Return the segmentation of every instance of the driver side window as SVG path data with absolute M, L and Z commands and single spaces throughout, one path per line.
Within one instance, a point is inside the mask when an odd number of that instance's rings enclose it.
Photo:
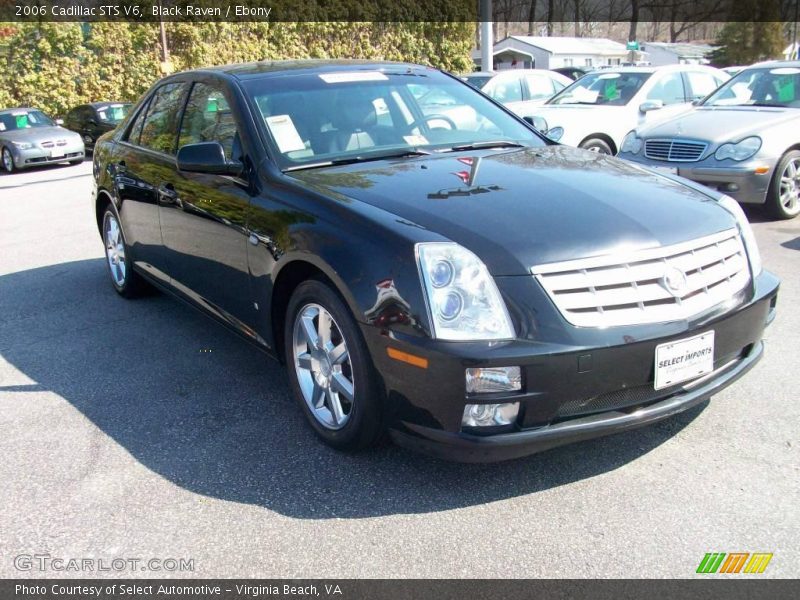
M 667 74 L 661 77 L 647 95 L 647 100 L 661 100 L 665 106 L 682 103 L 686 102 L 686 96 L 682 77 L 681 73 L 676 72 Z
M 227 160 L 241 160 L 237 128 L 234 116 L 224 93 L 219 87 L 203 83 L 194 83 L 183 117 L 178 144 L 179 148 L 188 144 L 215 141 L 221 143 Z

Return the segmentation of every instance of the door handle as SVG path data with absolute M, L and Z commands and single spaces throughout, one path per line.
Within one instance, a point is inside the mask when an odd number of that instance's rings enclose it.
M 178 204 L 178 194 L 174 187 L 171 183 L 166 183 L 162 184 L 158 187 L 158 193 L 159 201 L 164 204 Z

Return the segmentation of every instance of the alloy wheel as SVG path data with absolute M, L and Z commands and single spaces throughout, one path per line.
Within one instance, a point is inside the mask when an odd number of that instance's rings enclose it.
M 292 343 L 294 364 L 299 386 L 306 404 L 317 421 L 327 429 L 336 430 L 345 426 L 353 413 L 355 388 L 351 360 L 346 341 L 339 326 L 328 311 L 319 304 L 307 304 L 298 312 L 294 322 Z
M 110 214 L 106 215 L 104 231 L 104 236 L 106 248 L 106 254 L 109 265 L 112 278 L 117 287 L 121 287 L 125 285 L 127 270 L 126 259 L 124 242 L 121 230 L 116 217 Z
M 2 155 L 3 166 L 6 171 L 10 173 L 14 170 L 13 158 L 10 152 L 7 148 L 3 148 Z
M 788 162 L 781 176 L 780 183 L 780 201 L 787 213 L 792 214 L 800 210 L 800 158 L 794 158 Z

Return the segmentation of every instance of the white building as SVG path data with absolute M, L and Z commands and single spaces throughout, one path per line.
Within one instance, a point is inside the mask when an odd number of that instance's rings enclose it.
M 709 64 L 709 57 L 716 47 L 705 44 L 675 43 L 650 42 L 642 43 L 642 50 L 647 52 L 649 61 L 652 66 L 660 66 L 678 64 Z
M 629 52 L 624 45 L 608 39 L 596 38 L 521 36 L 510 36 L 495 44 L 493 52 L 495 70 L 514 68 L 533 68 L 548 69 L 572 66 L 588 67 L 615 66 L 628 60 Z M 480 52 L 473 52 L 476 68 L 480 68 Z

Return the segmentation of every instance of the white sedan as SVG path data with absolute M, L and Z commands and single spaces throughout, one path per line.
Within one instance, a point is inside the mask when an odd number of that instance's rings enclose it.
M 542 69 L 510 69 L 497 72 L 478 72 L 465 75 L 462 79 L 481 90 L 495 100 L 505 105 L 511 110 L 522 116 L 529 116 L 534 109 L 539 106 L 572 83 L 571 79 L 553 71 Z
M 637 127 L 670 118 L 692 107 L 692 102 L 708 95 L 730 77 L 723 71 L 702 65 L 676 65 L 663 67 L 627 67 L 608 69 L 587 74 L 530 113 L 519 113 L 527 117 L 542 117 L 547 124 L 547 135 L 555 141 L 605 154 L 617 154 L 625 135 Z

